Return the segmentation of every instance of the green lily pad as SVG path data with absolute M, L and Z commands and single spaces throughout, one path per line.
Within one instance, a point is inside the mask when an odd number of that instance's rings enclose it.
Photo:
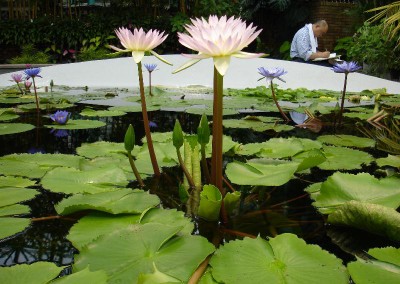
M 297 171 L 302 171 L 316 166 L 326 161 L 326 158 L 324 154 L 318 149 L 313 149 L 308 151 L 302 152 L 298 154 L 293 157 L 293 161 L 299 161 L 300 163 L 299 167 L 298 167 Z
M 124 229 L 116 230 L 112 233 L 104 236 L 93 242 L 88 247 L 84 247 L 79 255 L 75 255 L 75 263 L 73 267 L 73 271 L 79 271 L 85 268 L 90 264 L 91 271 L 104 270 L 108 275 L 108 283 L 137 283 L 138 276 L 141 274 L 149 274 L 154 272 L 153 264 L 163 273 L 187 283 L 192 274 L 198 266 L 208 255 L 214 251 L 214 246 L 209 243 L 205 238 L 199 236 L 175 235 L 180 231 L 181 227 L 172 227 L 160 224 L 149 223 L 142 225 L 132 225 Z
M 80 115 L 82 116 L 95 117 L 107 117 L 118 116 L 122 116 L 126 114 L 126 112 L 116 110 L 112 111 L 110 110 L 97 110 L 97 111 L 90 108 L 85 108 L 85 109 L 81 111 Z
M 103 156 L 113 156 L 117 155 L 119 157 L 125 157 L 126 151 L 124 147 L 124 143 L 117 143 L 113 142 L 99 141 L 100 142 L 90 143 L 85 143 L 76 149 L 78 155 L 83 156 L 89 158 L 93 158 Z
M 347 266 L 350 274 L 354 283 L 359 284 L 372 284 L 376 283 L 395 284 L 399 283 L 400 279 L 400 249 L 391 247 L 384 248 L 378 248 L 370 249 L 368 253 L 377 259 L 365 260 L 358 258 L 357 261 L 349 263 Z
M 360 169 L 362 164 L 366 164 L 367 165 L 371 163 L 374 159 L 371 155 L 365 152 L 343 147 L 327 146 L 323 146 L 323 153 L 327 159 L 326 161 L 318 165 L 319 168 L 325 170 L 347 170 Z
M 380 167 L 385 166 L 390 166 L 398 168 L 400 168 L 400 156 L 390 155 L 389 153 L 388 157 L 384 158 L 380 158 L 376 160 L 376 162 Z
M 9 121 L 15 119 L 19 117 L 19 115 L 15 114 L 13 110 L 9 108 L 0 108 L 0 121 Z
M 291 179 L 296 171 L 300 163 L 296 162 L 277 161 L 258 159 L 259 160 L 254 160 L 244 163 L 236 161 L 228 164 L 225 172 L 230 181 L 233 183 L 241 185 L 253 185 L 276 186 L 283 185 Z
M 226 119 L 224 120 L 223 121 L 223 126 L 226 128 L 235 128 L 252 129 L 253 131 L 262 132 L 269 128 L 266 125 L 266 124 L 261 121 L 252 120 L 244 119 Z
M 29 200 L 33 198 L 37 195 L 39 194 L 39 192 L 33 189 L 11 187 L 8 187 L 4 188 L 0 188 L 0 207 L 6 206 L 25 201 Z
M 2 228 L 0 231 L 0 240 L 14 235 L 22 231 L 30 225 L 30 219 L 23 218 L 5 217 L 1 217 L 0 220 L 0 227 Z M 8 282 L 3 282 L 6 283 L 10 283 Z M 0 279 L 1 281 L 1 277 L 0 275 Z
M 226 244 L 215 253 L 210 262 L 212 275 L 219 283 L 239 283 L 243 284 L 266 283 L 294 283 L 299 284 L 322 283 L 348 283 L 348 276 L 345 269 L 340 260 L 333 255 L 321 249 L 319 246 L 306 244 L 303 240 L 292 234 L 283 234 L 270 239 L 269 242 L 259 237 L 255 239 L 245 238 L 241 240 L 232 241 Z
M 142 112 L 142 108 L 139 102 L 137 105 L 121 106 L 110 107 L 108 110 L 111 111 L 121 111 L 126 113 L 135 112 Z M 146 108 L 148 112 L 160 110 L 160 106 L 154 106 L 146 104 Z
M 362 201 L 385 206 L 395 209 L 400 206 L 400 189 L 399 185 L 400 179 L 395 177 L 385 178 L 380 180 L 366 173 L 362 173 L 355 175 L 336 172 L 321 184 L 320 194 L 316 196 L 316 201 L 312 204 L 317 207 L 320 212 L 324 214 L 328 214 L 334 212 L 339 207 L 350 200 Z
M 9 216 L 19 215 L 24 214 L 29 214 L 30 212 L 30 207 L 26 205 L 16 204 L 11 204 L 13 205 L 3 206 L 5 207 L 0 207 L 0 217 Z
M 375 140 L 368 138 L 361 137 L 350 135 L 322 135 L 317 138 L 317 140 L 325 144 L 328 144 L 337 146 L 352 147 L 361 148 L 374 147 L 375 145 Z
M 87 283 L 106 284 L 107 282 L 107 274 L 103 271 L 99 270 L 94 272 L 90 271 L 88 266 L 87 268 L 83 270 L 57 279 L 51 282 L 51 284 L 68 284 Z
M 217 188 L 213 185 L 204 185 L 202 190 L 200 194 L 200 204 L 198 210 L 198 215 L 203 218 L 207 220 L 213 221 L 217 221 L 219 219 L 219 215 L 222 201 L 222 196 L 218 188 Z
M 63 200 L 54 207 L 59 215 L 67 215 L 79 211 L 91 209 L 92 210 L 96 210 L 113 214 L 123 214 L 121 213 L 139 214 L 148 209 L 157 206 L 160 201 L 156 195 L 152 195 L 147 192 L 138 189 L 132 190 L 127 188 L 111 192 L 103 192 L 89 195 L 77 194 Z
M 18 123 L 0 123 L 0 135 L 4 135 L 11 134 L 19 133 L 29 131 L 35 128 L 35 126 L 30 124 Z
M 168 142 L 169 143 L 160 143 L 154 142 L 153 144 L 154 150 L 159 167 L 170 167 L 174 166 L 178 164 L 178 159 L 177 155 L 176 150 L 172 143 Z M 142 160 L 144 161 L 149 160 L 149 153 L 147 143 L 141 147 L 139 151 L 136 155 L 137 161 Z
M 50 282 L 53 279 L 57 277 L 64 268 L 56 266 L 56 264 L 48 262 L 37 262 L 32 264 L 22 264 L 16 265 L 9 267 L 0 267 L 0 282 L 9 284 L 32 283 L 41 283 L 45 284 Z
M 53 192 L 59 192 L 68 194 L 85 193 L 93 194 L 96 193 L 118 190 L 118 187 L 125 187 L 128 183 L 123 170 L 110 164 L 110 167 L 101 168 L 88 171 L 82 171 L 72 168 L 57 168 L 47 173 L 42 179 L 42 187 Z
M 400 241 L 400 214 L 395 209 L 380 205 L 352 200 L 345 203 L 328 216 L 328 223 L 353 227 L 384 236 L 396 241 Z
M 72 119 L 68 120 L 67 124 L 61 125 L 60 124 L 44 125 L 46 127 L 56 129 L 72 130 L 81 129 L 86 129 L 97 128 L 102 127 L 106 125 L 106 123 L 102 121 L 92 120 L 70 120 Z
M 3 187 L 20 187 L 20 188 L 32 186 L 36 184 L 36 182 L 26 178 L 21 177 L 7 176 L 0 176 L 0 188 Z
M 256 155 L 260 157 L 271 158 L 280 158 L 291 157 L 304 150 L 303 143 L 295 138 L 286 138 L 288 139 L 280 138 L 272 138 L 266 142 L 262 143 L 263 145 L 260 152 Z

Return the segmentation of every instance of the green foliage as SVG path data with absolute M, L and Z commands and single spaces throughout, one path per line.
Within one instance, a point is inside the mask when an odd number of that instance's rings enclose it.
M 291 43 L 288 41 L 284 41 L 279 48 L 280 58 L 284 59 L 285 60 L 291 60 L 290 53 Z
M 27 44 L 22 47 L 21 55 L 20 55 L 9 60 L 10 64 L 46 64 L 51 62 L 51 58 L 50 55 L 36 49 L 33 44 Z
M 189 17 L 185 14 L 181 13 L 177 13 L 176 15 L 172 17 L 170 21 L 171 23 L 171 32 L 184 32 L 185 30 L 184 25 L 190 23 Z
M 334 48 L 334 50 L 336 53 L 341 55 L 341 59 L 342 59 L 346 60 L 347 58 L 348 53 L 353 44 L 353 37 L 344 37 L 339 39 L 338 39 Z

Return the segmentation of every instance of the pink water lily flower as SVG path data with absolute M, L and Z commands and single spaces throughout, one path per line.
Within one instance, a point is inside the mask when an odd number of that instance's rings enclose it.
M 11 78 L 14 80 L 11 80 L 15 82 L 18 83 L 22 82 L 23 76 L 22 74 L 17 74 L 13 73 L 15 74 L 11 74 Z
M 110 49 L 111 48 L 119 52 L 132 52 L 132 56 L 135 62 L 135 63 L 139 63 L 143 58 L 147 50 L 153 55 L 163 62 L 171 65 L 173 65 L 152 50 L 162 43 L 166 39 L 168 35 L 164 35 L 164 32 L 160 32 L 157 30 L 150 30 L 146 33 L 142 28 L 138 29 L 136 28 L 132 31 L 126 28 L 122 27 L 115 30 L 115 32 L 120 41 L 122 45 L 126 49 L 121 49 L 117 47 L 110 45 Z
M 175 73 L 185 69 L 205 58 L 213 58 L 215 67 L 223 77 L 229 67 L 231 56 L 239 58 L 255 58 L 263 56 L 263 53 L 251 53 L 243 52 L 242 49 L 248 46 L 254 40 L 255 40 L 262 30 L 261 29 L 256 31 L 257 27 L 255 27 L 251 24 L 247 26 L 246 23 L 239 18 L 230 17 L 229 20 L 225 15 L 220 18 L 212 14 L 207 21 L 203 18 L 191 19 L 192 24 L 186 25 L 185 28 L 188 33 L 178 33 L 179 41 L 182 45 L 199 52 L 196 54 L 182 54 L 186 57 L 193 58 L 174 72 Z

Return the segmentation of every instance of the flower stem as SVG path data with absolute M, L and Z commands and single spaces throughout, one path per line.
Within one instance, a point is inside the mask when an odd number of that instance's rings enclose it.
M 206 158 L 205 145 L 206 144 L 202 144 L 201 147 L 201 157 L 202 155 L 201 161 L 204 173 L 205 173 L 206 183 L 210 183 L 211 179 L 209 170 Z
M 37 92 L 36 88 L 35 81 L 34 77 L 32 77 L 33 84 L 35 96 L 36 102 L 37 112 L 40 112 L 39 103 Z
M 153 169 L 155 175 L 159 177 L 160 173 L 156 157 L 154 150 L 152 139 L 150 131 L 149 121 L 147 111 L 145 98 L 144 89 L 143 78 L 142 69 L 142 65 L 140 61 L 139 63 L 137 63 L 138 68 L 139 82 L 140 94 L 141 98 L 142 114 L 145 132 L 148 148 Z
M 275 95 L 274 89 L 272 81 L 270 82 L 270 86 L 272 93 L 273 99 L 279 111 L 283 117 L 287 122 L 291 120 L 286 116 L 286 115 L 281 108 Z
M 152 93 L 151 76 L 151 72 L 149 72 L 149 95 L 152 96 L 153 96 Z
M 212 153 L 211 176 L 211 183 L 217 187 L 220 191 L 223 196 L 226 195 L 222 186 L 222 178 L 223 158 L 222 154 L 223 136 L 223 128 L 222 124 L 223 110 L 223 77 L 214 66 L 214 93 L 213 110 L 212 147 Z
M 17 81 L 17 84 L 18 88 L 21 93 L 22 96 L 24 93 L 21 87 Z
M 345 77 L 343 90 L 342 94 L 341 103 L 340 111 L 338 121 L 338 125 L 341 125 L 342 121 L 344 106 L 345 95 L 346 93 L 347 79 L 348 73 L 345 73 Z
M 141 177 L 134 163 L 133 158 L 130 152 L 128 150 L 128 157 L 131 167 L 132 170 L 136 178 L 136 179 L 141 187 L 143 187 L 145 186 L 142 179 L 141 178 Z

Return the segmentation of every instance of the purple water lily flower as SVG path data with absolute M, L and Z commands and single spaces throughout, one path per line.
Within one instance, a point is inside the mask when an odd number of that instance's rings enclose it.
M 152 128 L 157 128 L 158 126 L 155 122 L 151 121 L 149 121 L 149 127 Z
M 58 110 L 57 112 L 52 115 L 50 115 L 50 117 L 55 123 L 63 125 L 66 124 L 69 119 L 70 115 L 71 114 L 67 111 L 62 111 Z
M 353 61 L 349 62 L 344 61 L 341 63 L 337 63 L 330 69 L 333 71 L 337 73 L 350 73 L 355 72 L 361 69 L 362 67 L 357 64 L 358 63 Z
M 279 77 L 288 73 L 282 68 L 278 67 L 266 69 L 262 67 L 260 67 L 259 69 L 258 67 L 259 74 L 260 74 L 265 77 L 268 83 L 272 81 L 272 80 L 276 78 L 284 82 L 285 82 L 284 80 Z
M 157 65 L 158 64 L 144 64 L 144 65 L 148 71 L 149 72 L 151 73 L 152 72 L 156 69 Z
M 28 68 L 30 69 L 25 69 L 24 72 L 26 74 L 26 78 L 27 80 L 31 78 L 39 77 L 43 78 L 39 74 L 41 70 L 41 68 Z
M 22 81 L 23 75 L 21 74 L 11 74 L 11 78 L 14 80 L 11 80 L 17 83 L 23 82 Z

